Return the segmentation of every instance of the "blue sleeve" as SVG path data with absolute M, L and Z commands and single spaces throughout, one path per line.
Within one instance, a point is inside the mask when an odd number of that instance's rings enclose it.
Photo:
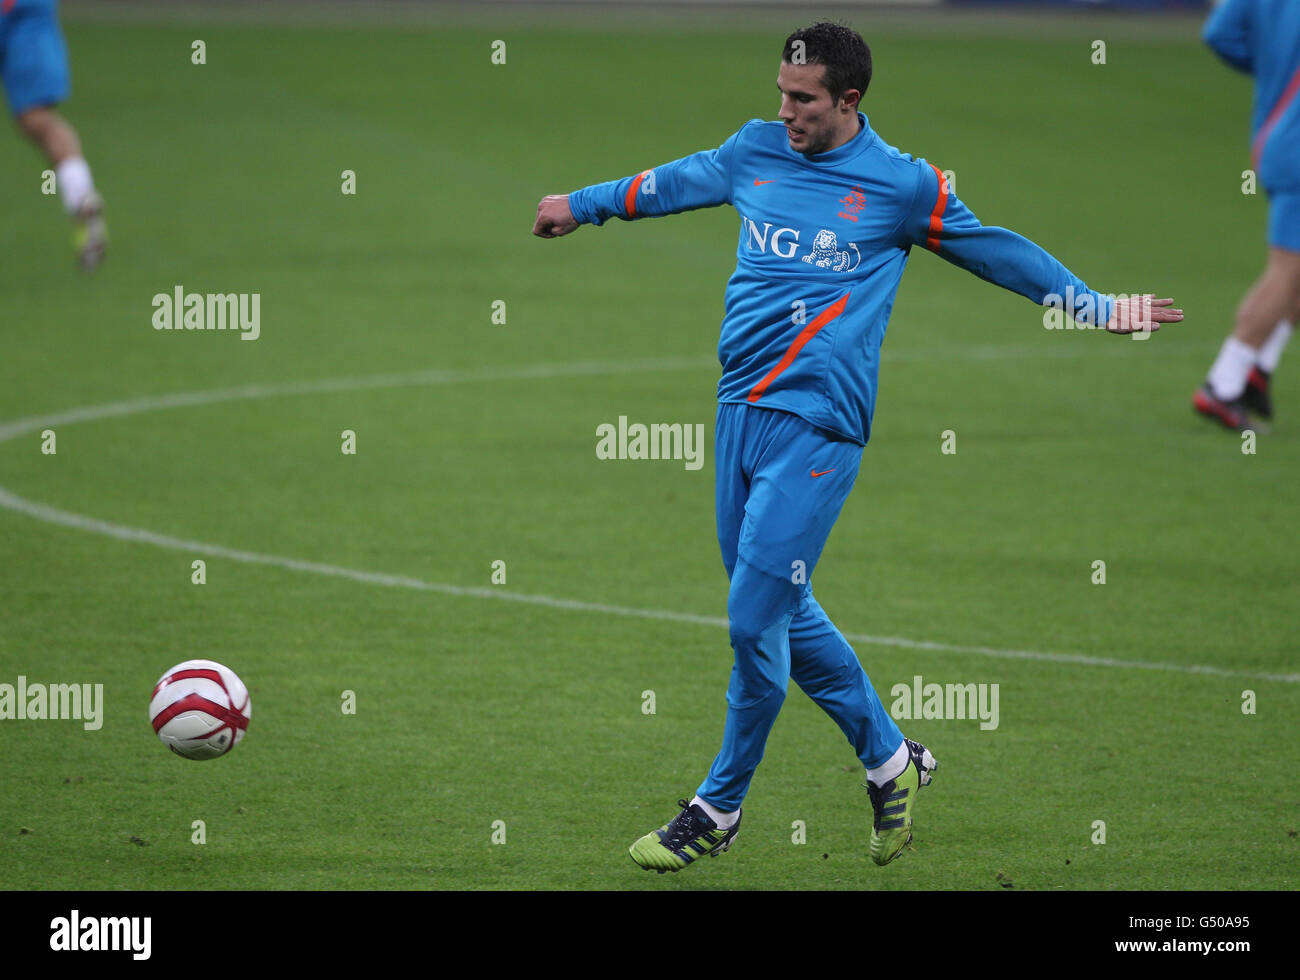
M 1215 9 L 1207 20 L 1203 30 L 1203 40 L 1228 64 L 1247 73 L 1253 73 L 1253 44 L 1251 34 L 1251 17 L 1255 0 L 1227 0 Z
M 1045 249 L 1006 228 L 983 226 L 972 212 L 955 196 L 935 166 L 919 159 L 917 188 L 904 227 L 905 245 L 920 245 L 987 281 L 1017 293 L 1038 304 L 1063 308 L 1071 306 L 1064 298 L 1073 297 L 1072 308 L 1067 310 L 1077 322 L 1103 326 L 1109 322 L 1114 302 L 1110 298 L 1093 291 Z
M 600 225 L 611 217 L 627 220 L 665 215 L 732 202 L 732 170 L 736 144 L 744 131 L 744 127 L 716 149 L 696 153 L 625 178 L 587 186 L 569 194 L 569 206 L 575 220 L 583 224 Z

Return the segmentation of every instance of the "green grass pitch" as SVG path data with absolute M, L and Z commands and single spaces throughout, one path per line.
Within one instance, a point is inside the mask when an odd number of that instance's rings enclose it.
M 66 18 L 76 89 L 67 106 L 108 203 L 112 251 L 98 275 L 75 273 L 66 219 L 40 188 L 41 160 L 11 132 L 0 155 L 5 235 L 0 254 L 0 424 L 137 399 L 265 384 L 259 395 L 62 420 L 49 456 L 37 429 L 0 442 L 0 682 L 103 683 L 105 721 L 0 721 L 0 889 L 1295 889 L 1298 883 L 1297 496 L 1300 398 L 1283 361 L 1279 422 L 1254 453 L 1194 417 L 1189 403 L 1263 257 L 1264 198 L 1242 195 L 1249 89 L 1183 29 L 1145 36 L 1140 21 L 1056 22 L 1042 33 L 850 16 L 874 48 L 877 74 L 863 106 L 885 140 L 955 173 L 958 192 L 980 218 L 1034 238 L 1097 289 L 1174 295 L 1188 316 L 1147 341 L 1044 329 L 1038 308 L 916 250 L 889 324 L 873 442 L 816 575 L 818 599 L 849 634 L 857 650 L 879 692 L 912 681 L 1000 685 L 999 727 L 962 719 L 903 722 L 942 765 L 918 803 L 915 851 L 883 870 L 867 858 L 870 809 L 853 753 L 833 724 L 793 686 L 746 803 L 745 829 L 730 854 L 673 877 L 641 873 L 625 850 L 694 792 L 720 742 L 729 663 L 723 574 L 713 530 L 712 465 L 595 459 L 595 426 L 619 418 L 712 425 L 717 329 L 738 226 L 729 207 L 539 240 L 529 234 L 537 199 L 716 146 L 750 117 L 775 118 L 779 43 L 798 20 L 542 23 L 280 24 L 77 17 Z M 196 765 L 167 753 L 147 724 L 150 688 L 165 667 L 196 656 L 228 663 L 251 687 L 249 736 L 228 758 Z M 174 289 L 261 294 L 262 337 L 154 331 L 150 298 Z M 331 567 L 332 574 L 158 544 L 171 539 Z M 429 376 L 294 393 L 286 384 L 423 372 Z M 37 505 L 114 526 L 120 536 L 38 517 Z M 190 584 L 193 559 L 207 560 L 207 585 Z M 1105 66 L 1090 60 L 1095 37 L 1109 40 Z M 206 65 L 190 63 L 192 40 L 206 42 Z M 356 455 L 340 452 L 342 430 L 356 432 Z M 341 194 L 342 171 L 356 172 L 356 195 Z

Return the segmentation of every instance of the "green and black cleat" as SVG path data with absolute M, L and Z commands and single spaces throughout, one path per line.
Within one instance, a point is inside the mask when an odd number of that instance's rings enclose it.
M 106 225 L 103 215 L 103 201 L 97 193 L 92 193 L 74 216 L 75 223 L 74 242 L 79 266 L 83 271 L 92 272 L 101 265 L 106 254 L 108 238 Z
M 870 841 L 870 856 L 877 865 L 886 865 L 900 854 L 912 839 L 913 806 L 919 788 L 930 783 L 931 773 L 937 766 L 937 762 L 925 746 L 905 738 L 910 757 L 905 772 L 878 788 L 868 780 L 865 785 L 870 797 L 874 813 L 873 831 Z
M 679 871 L 704 855 L 716 856 L 730 848 L 737 835 L 740 824 L 740 814 L 733 826 L 725 830 L 719 829 L 716 824 L 700 807 L 685 800 L 678 800 L 682 810 L 669 823 L 637 840 L 628 850 L 632 858 L 641 868 L 662 873 Z

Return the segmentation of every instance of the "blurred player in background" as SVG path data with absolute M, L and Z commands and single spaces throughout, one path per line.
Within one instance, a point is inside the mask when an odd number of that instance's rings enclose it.
M 740 827 L 741 806 L 792 678 L 838 725 L 862 763 L 874 818 L 868 853 L 881 866 L 895 859 L 911 839 L 916 792 L 930 781 L 935 759 L 925 746 L 905 738 L 882 704 L 855 652 L 812 595 L 812 572 L 858 473 L 874 410 L 881 343 L 908 256 L 915 245 L 1040 304 L 1071 295 L 1066 309 L 1077 321 L 1118 333 L 1149 331 L 1183 318 L 1171 301 L 1142 296 L 1115 299 L 1097 294 L 1042 248 L 1007 229 L 982 226 L 934 165 L 895 150 L 873 131 L 858 104 L 871 79 L 871 53 L 861 36 L 843 25 L 821 23 L 787 37 L 779 67 L 780 122 L 750 121 L 715 150 L 703 151 L 629 177 L 542 198 L 532 232 L 552 239 L 611 218 L 633 220 L 729 203 L 742 215 L 736 269 L 728 283 L 718 351 L 722 366 L 715 442 L 717 534 L 730 584 L 728 614 L 734 659 L 722 745 L 705 780 L 673 820 L 633 843 L 632 859 L 646 870 L 676 871 L 729 848 Z
M 86 270 L 97 268 L 105 256 L 106 238 L 102 201 L 94 186 L 90 170 L 83 156 L 77 132 L 53 107 L 68 97 L 70 86 L 67 52 L 57 15 L 57 0 L 0 0 L 0 74 L 8 105 L 19 129 L 40 149 L 53 167 L 64 208 L 76 223 L 75 242 L 79 264 Z
M 1253 166 L 1270 199 L 1268 257 L 1265 270 L 1240 303 L 1232 335 L 1225 341 L 1204 385 L 1193 397 L 1194 410 L 1229 428 L 1240 431 L 1251 427 L 1248 411 L 1271 419 L 1270 380 L 1300 314 L 1300 0 L 1227 0 L 1207 19 L 1203 39 L 1229 64 L 1255 77 L 1252 135 Z

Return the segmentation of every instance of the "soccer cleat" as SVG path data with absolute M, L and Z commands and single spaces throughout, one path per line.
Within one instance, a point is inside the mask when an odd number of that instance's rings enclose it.
M 644 870 L 654 870 L 661 874 L 681 870 L 703 855 L 715 856 L 729 849 L 737 835 L 740 823 L 740 814 L 733 826 L 725 830 L 719 829 L 716 824 L 700 807 L 680 799 L 681 812 L 669 823 L 637 840 L 628 850 L 632 858 Z
M 1269 390 L 1270 374 L 1257 367 L 1253 367 L 1248 377 L 1246 386 L 1241 397 L 1241 401 L 1245 408 L 1265 419 L 1272 419 L 1273 412 Z
M 937 767 L 937 762 L 926 747 L 910 739 L 905 739 L 910 758 L 903 773 L 878 788 L 868 780 L 865 785 L 870 797 L 874 813 L 873 831 L 870 841 L 870 853 L 873 861 L 878 865 L 884 866 L 897 857 L 911 840 L 913 820 L 912 810 L 919 787 L 930 784 L 932 771 Z
M 1216 421 L 1225 427 L 1238 432 L 1253 428 L 1247 415 L 1246 407 L 1241 397 L 1228 403 L 1215 396 L 1207 381 L 1195 394 L 1193 400 L 1193 407 L 1195 411 L 1209 419 Z
M 103 201 L 97 193 L 92 193 L 81 206 L 74 217 L 77 225 L 74 235 L 74 242 L 79 266 L 86 271 L 92 271 L 100 265 L 105 257 L 107 242 L 106 224 L 103 215 Z

